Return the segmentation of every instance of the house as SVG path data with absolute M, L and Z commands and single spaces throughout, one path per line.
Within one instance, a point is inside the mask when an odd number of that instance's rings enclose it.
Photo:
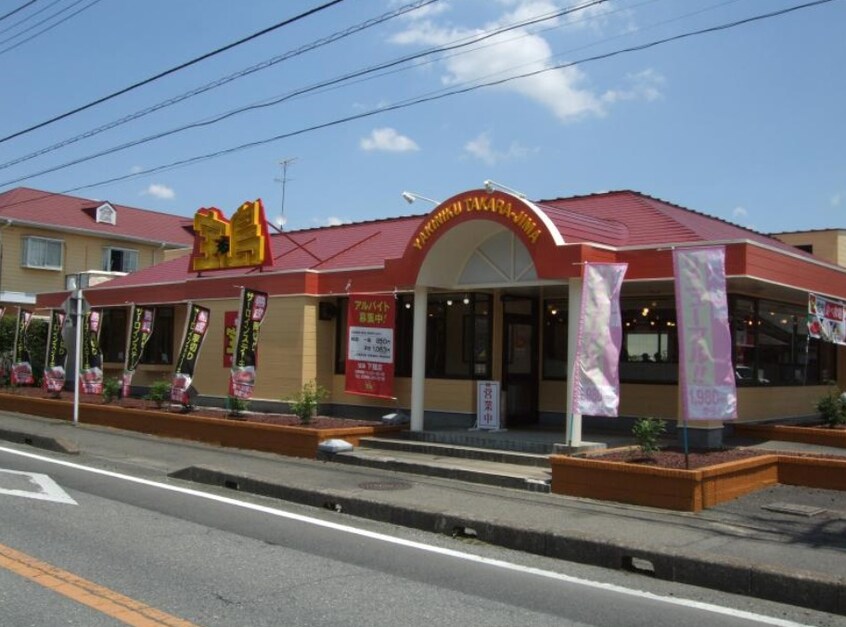
M 638 192 L 626 190 L 534 202 L 501 190 L 468 189 L 442 202 L 425 214 L 273 234 L 269 249 L 272 266 L 197 272 L 186 259 L 170 260 L 86 290 L 89 303 L 105 312 L 101 336 L 110 347 L 103 368 L 120 374 L 129 303 L 156 307 L 156 324 L 151 341 L 158 359 L 141 367 L 134 382 L 143 386 L 170 377 L 191 302 L 210 310 L 208 330 L 194 373 L 194 382 L 205 402 L 224 403 L 227 397 L 234 320 L 243 286 L 268 293 L 269 300 L 258 343 L 254 400 L 257 405 L 290 399 L 311 380 L 329 390 L 328 409 L 349 417 L 380 415 L 400 409 L 410 412 L 412 430 L 471 427 L 476 419 L 478 381 L 495 381 L 501 385 L 503 419 L 508 429 L 564 428 L 569 412 L 568 374 L 572 368 L 584 264 L 612 262 L 628 264 L 620 299 L 623 341 L 619 414 L 629 419 L 647 416 L 676 420 L 679 415 L 679 353 L 672 250 L 708 246 L 724 248 L 733 357 L 737 375 L 738 422 L 805 417 L 833 380 L 846 387 L 846 347 L 809 337 L 807 321 L 809 294 L 846 301 L 846 269 L 834 262 L 842 257 L 821 257 L 764 234 Z M 350 394 L 344 387 L 349 325 L 347 304 L 353 294 L 390 294 L 396 304 L 393 399 Z M 692 446 L 718 446 L 724 425 L 719 419 L 691 423 Z M 41 307 L 60 307 L 67 293 L 40 296 Z M 614 419 L 585 416 L 584 420 L 605 426 Z
M 59 291 L 71 286 L 67 284 L 81 274 L 81 287 L 98 284 L 113 278 L 150 267 L 176 255 L 189 253 L 193 240 L 193 232 L 190 218 L 105 202 L 21 187 L 0 193 L 0 306 L 34 307 L 38 293 Z

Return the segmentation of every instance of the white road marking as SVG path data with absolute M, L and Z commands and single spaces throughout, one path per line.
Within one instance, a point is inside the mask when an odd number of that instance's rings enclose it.
M 31 473 L 0 469 L 0 494 L 50 501 L 67 504 L 77 505 L 76 501 L 71 497 L 54 481 L 48 475 L 37 473 Z M 30 489 L 3 488 L 4 479 L 14 485 L 24 484 Z
M 779 627 L 810 627 L 804 624 L 745 611 L 677 597 L 668 597 L 645 591 L 628 588 L 613 584 L 589 580 L 560 573 L 470 554 L 452 549 L 433 546 L 418 542 L 315 518 L 188 488 L 168 484 L 46 457 L 23 451 L 0 447 L 0 452 L 7 453 L 98 475 L 205 499 L 341 532 L 401 546 L 512 571 L 616 593 L 733 617 Z

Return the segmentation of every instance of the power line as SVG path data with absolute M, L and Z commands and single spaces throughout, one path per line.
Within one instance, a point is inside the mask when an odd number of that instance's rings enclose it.
M 273 66 L 281 62 L 329 44 L 440 0 L 417 0 L 417 1 L 340 31 L 316 41 L 218 79 L 189 91 L 93 129 L 1 164 L 0 170 L 10 167 L 91 137 L 149 114 L 173 105 L 259 71 Z
M 13 15 L 27 7 L 33 4 L 37 0 L 29 0 L 29 1 L 17 8 L 9 12 L 4 15 L 0 16 L 0 21 L 4 20 L 9 17 Z
M 91 7 L 100 2 L 102 0 L 93 0 L 89 4 L 66 16 L 60 20 L 48 26 L 27 38 L 0 51 L 0 55 L 10 51 L 20 46 L 30 42 L 39 36 L 49 31 L 67 21 Z M 79 1 L 62 10 L 16 35 L 9 39 L 13 39 L 71 8 L 83 0 Z
M 0 139 L 0 144 L 13 139 L 98 105 L 191 66 L 286 26 L 340 3 L 345 0 L 331 0 L 324 4 L 262 30 L 181 64 L 86 104 L 25 129 L 14 133 Z
M 35 172 L 2 182 L 0 187 L 7 186 L 118 152 L 188 130 L 212 125 L 245 112 L 274 106 L 301 95 L 343 83 L 352 79 L 417 60 L 430 55 L 453 51 L 465 47 L 476 44 L 506 32 L 532 25 L 601 4 L 608 0 L 592 0 L 577 6 L 550 13 L 459 40 L 457 42 L 429 49 L 380 64 L 348 73 L 316 84 L 295 90 L 277 98 L 257 104 L 248 105 L 212 117 L 203 121 L 195 122 L 124 143 Z M 27 159 L 21 158 L 1 165 L 1 170 Z
M 0 34 L 3 34 L 17 27 L 34 18 L 44 12 L 48 10 L 63 0 L 52 0 L 54 1 L 24 18 L 13 24 L 1 30 L 0 29 Z

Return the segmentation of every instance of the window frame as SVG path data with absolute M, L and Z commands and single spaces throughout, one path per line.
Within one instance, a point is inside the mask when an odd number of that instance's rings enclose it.
M 26 235 L 21 238 L 22 243 L 21 250 L 21 267 L 31 269 L 62 271 L 64 268 L 64 240 L 36 235 Z M 49 245 L 57 245 L 59 250 L 59 265 L 49 265 L 46 263 L 40 265 L 31 263 L 30 256 L 30 242 L 37 240 Z
M 129 273 L 137 271 L 139 267 L 140 257 L 140 251 L 137 249 L 127 248 L 116 246 L 104 246 L 103 251 L 101 267 L 103 271 L 110 272 L 120 272 Z M 122 270 L 114 270 L 111 268 L 112 264 L 112 253 L 117 252 L 122 253 Z M 134 254 L 134 268 L 130 269 L 125 269 L 127 257 Z

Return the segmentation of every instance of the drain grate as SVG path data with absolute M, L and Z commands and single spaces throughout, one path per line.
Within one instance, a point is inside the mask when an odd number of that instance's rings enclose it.
M 826 510 L 818 507 L 779 502 L 762 506 L 763 509 L 775 512 L 798 515 L 808 517 L 812 517 L 826 512 Z
M 359 487 L 366 490 L 383 491 L 400 490 L 404 490 L 412 488 L 412 484 L 408 482 L 398 481 L 373 481 L 359 484 Z

